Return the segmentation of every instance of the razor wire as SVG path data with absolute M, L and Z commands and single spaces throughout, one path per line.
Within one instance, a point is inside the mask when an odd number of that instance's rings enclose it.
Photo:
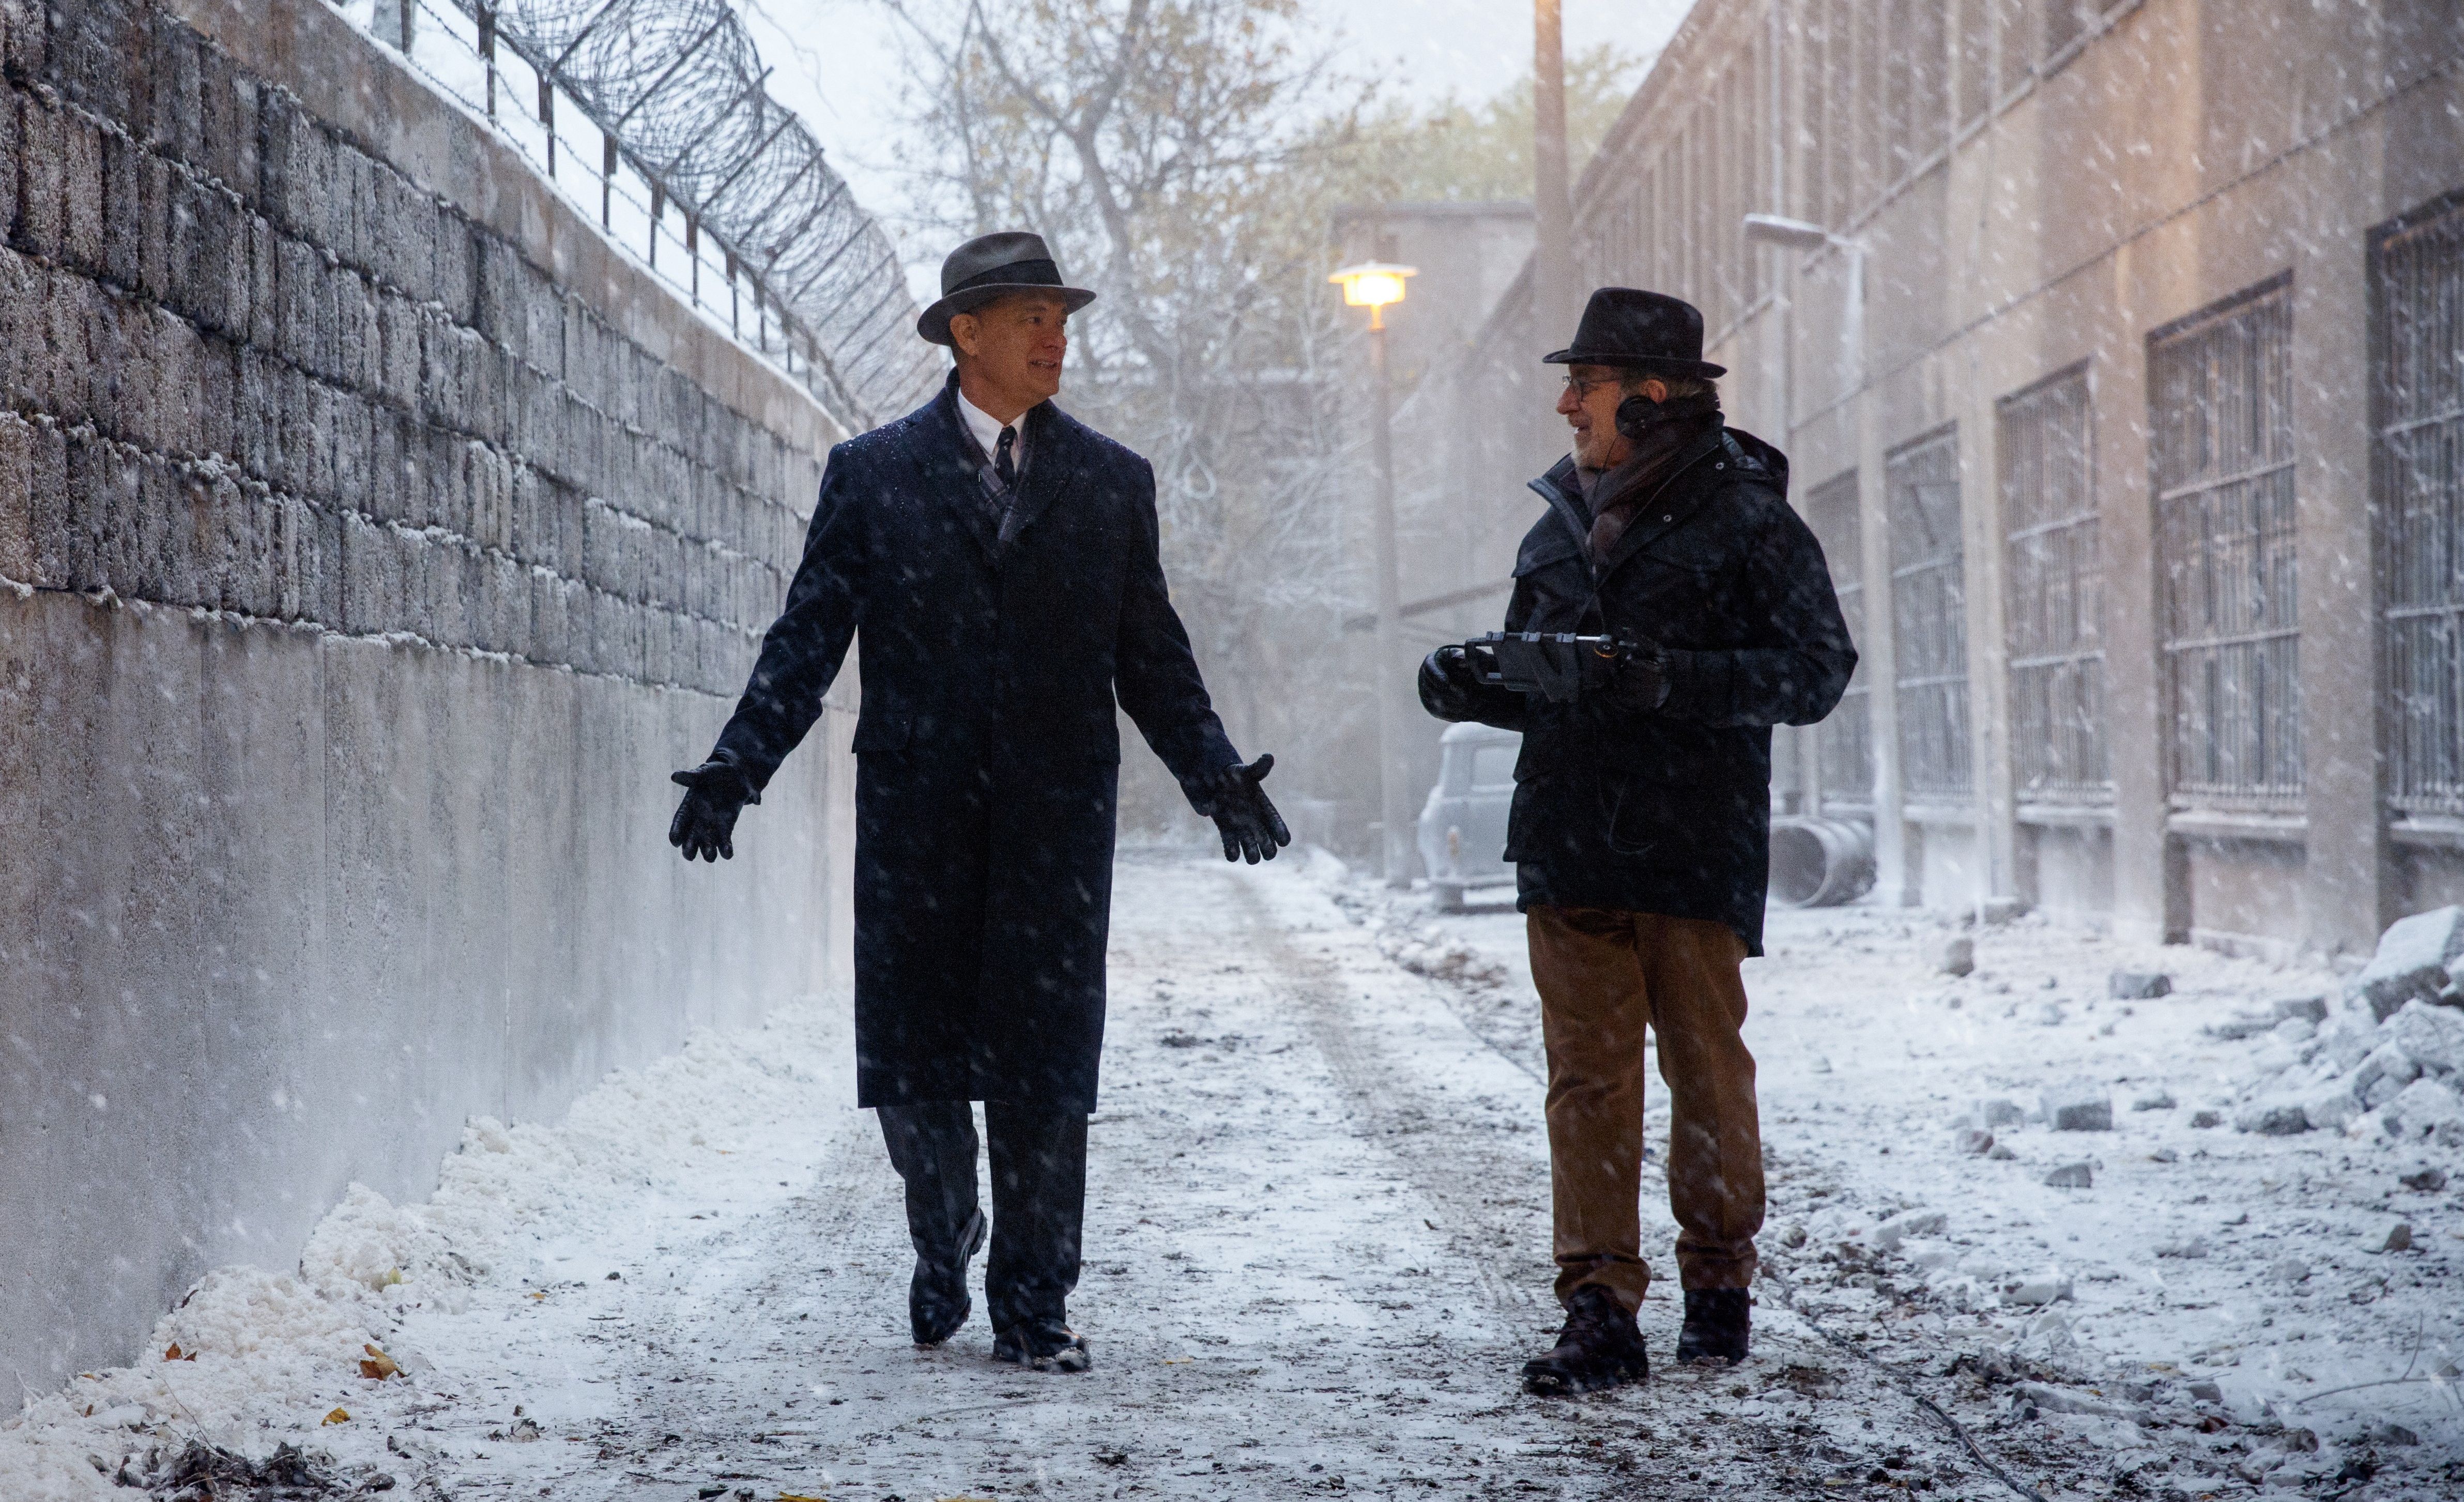
M 918 404 L 939 381 L 940 354 L 913 336 L 916 308 L 891 239 L 825 159 L 824 149 L 803 120 L 769 96 L 766 68 L 730 0 L 372 0 L 372 31 L 492 123 L 587 211 L 587 189 L 597 188 L 600 226 L 705 312 L 704 271 L 723 276 L 729 331 L 789 371 L 853 432 L 871 427 Z M 600 135 L 598 153 L 578 149 L 557 116 L 562 99 Z M 620 201 L 643 246 L 617 232 Z

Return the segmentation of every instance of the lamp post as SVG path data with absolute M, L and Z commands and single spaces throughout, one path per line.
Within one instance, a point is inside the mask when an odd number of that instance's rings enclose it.
M 1391 394 L 1383 307 L 1404 300 L 1406 278 L 1416 274 L 1416 268 L 1371 261 L 1333 272 L 1329 280 L 1342 286 L 1347 306 L 1369 307 L 1375 417 L 1373 439 L 1377 471 L 1375 519 L 1376 558 L 1375 681 L 1383 877 L 1391 888 L 1409 884 L 1410 844 L 1404 831 L 1410 820 L 1404 776 L 1397 763 L 1404 734 L 1400 692 L 1398 568 L 1390 422 Z

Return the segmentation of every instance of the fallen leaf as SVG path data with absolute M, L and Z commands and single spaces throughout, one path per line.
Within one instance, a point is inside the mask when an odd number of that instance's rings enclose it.
M 351 1416 L 344 1408 L 337 1407 L 324 1416 L 320 1426 L 343 1424 L 350 1421 Z
M 177 1361 L 181 1360 L 193 1361 L 197 1359 L 197 1354 L 193 1352 L 184 1352 L 178 1343 L 174 1342 L 166 1348 L 163 1358 L 164 1361 Z
M 382 1381 L 399 1375 L 401 1370 L 393 1358 L 372 1344 L 363 1344 L 368 1358 L 358 1362 L 362 1377 Z
M 776 1502 L 827 1502 L 826 1498 L 797 1493 L 781 1492 Z

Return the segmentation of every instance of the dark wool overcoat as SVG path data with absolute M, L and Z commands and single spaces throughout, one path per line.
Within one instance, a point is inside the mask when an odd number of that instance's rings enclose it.
M 1152 468 L 1139 456 L 1045 403 L 1024 418 L 1026 469 L 1002 508 L 957 410 L 955 380 L 921 409 L 832 449 L 798 573 L 716 752 L 763 785 L 813 723 L 852 638 L 861 641 L 862 705 L 853 744 L 858 762 L 854 897 L 855 1014 L 860 1105 L 980 1099 L 1093 1111 L 1105 1008 L 1105 962 L 1119 757 L 1116 700 L 1185 788 L 1238 760 L 1211 705 L 1160 570 Z
M 1645 636 L 1668 649 L 1670 695 L 1657 712 L 1622 711 L 1596 696 L 1556 704 L 1492 688 L 1479 695 L 1476 718 L 1523 733 L 1506 856 L 1517 864 L 1519 904 L 1597 907 L 1713 920 L 1729 925 L 1760 955 L 1769 859 L 1770 725 L 1817 722 L 1838 703 L 1857 660 L 1818 542 L 1785 499 L 1789 466 L 1780 452 L 1743 431 L 1715 427 L 1678 454 L 1605 560 L 1588 557 L 1592 518 L 1570 457 L 1530 485 L 1549 508 L 1520 543 L 1506 630 Z

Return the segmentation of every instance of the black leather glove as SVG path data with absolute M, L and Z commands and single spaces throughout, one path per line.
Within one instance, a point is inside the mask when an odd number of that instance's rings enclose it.
M 1198 811 L 1214 819 L 1219 830 L 1227 861 L 1244 859 L 1251 864 L 1273 859 L 1281 847 L 1290 844 L 1290 833 L 1279 813 L 1260 785 L 1274 764 L 1272 755 L 1264 755 L 1246 766 L 1237 763 L 1213 774 Z
M 1666 702 L 1671 688 L 1666 650 L 1647 638 L 1629 638 L 1620 640 L 1620 652 L 1608 689 L 1608 699 L 1620 709 L 1645 713 L 1657 711 Z
M 1467 654 L 1461 646 L 1445 646 L 1433 651 L 1423 660 L 1418 674 L 1418 692 L 1424 710 L 1434 718 L 1455 723 L 1473 718 L 1478 682 Z
M 713 759 L 693 769 L 674 772 L 671 780 L 688 789 L 671 822 L 669 838 L 689 862 L 698 857 L 713 862 L 733 856 L 732 830 L 743 806 L 761 801 L 744 771 L 732 762 Z

